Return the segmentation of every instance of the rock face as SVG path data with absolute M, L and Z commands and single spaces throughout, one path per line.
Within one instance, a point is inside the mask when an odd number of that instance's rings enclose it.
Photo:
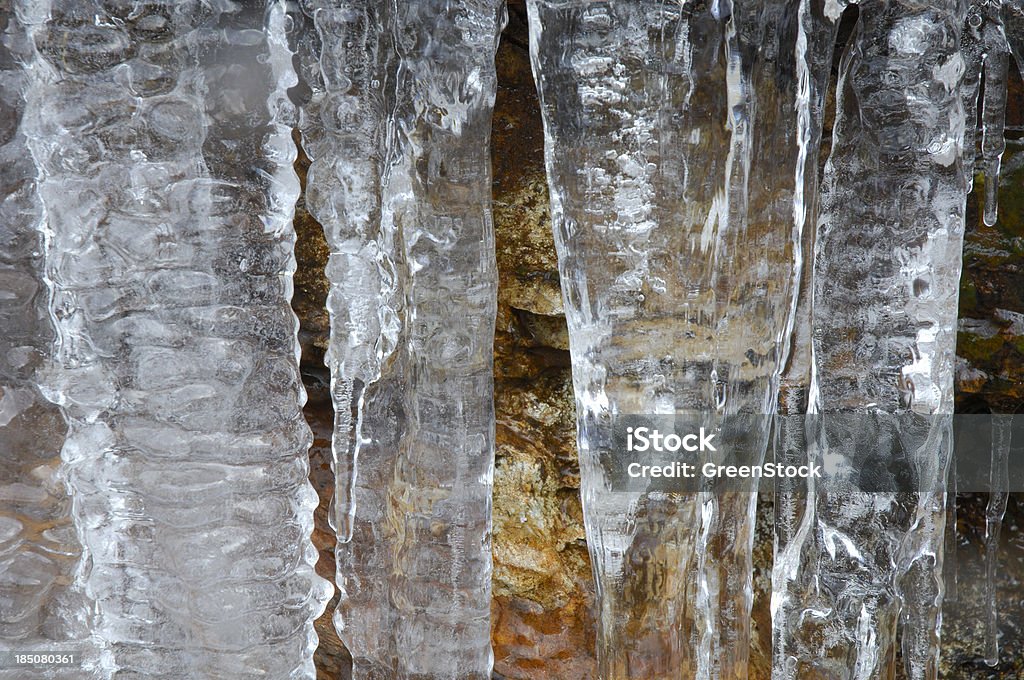
M 498 56 L 499 88 L 493 123 L 494 214 L 499 272 L 499 306 L 495 348 L 496 466 L 494 482 L 492 630 L 496 678 L 542 680 L 595 680 L 593 586 L 582 524 L 568 345 L 548 205 L 541 122 L 529 60 L 525 3 L 513 0 Z M 1024 193 L 1014 189 L 1024 181 L 1024 155 L 1011 141 L 1004 163 L 999 224 L 985 228 L 976 201 L 970 200 L 958 343 L 958 411 L 1018 412 L 1024 392 L 1024 203 Z M 327 343 L 326 284 L 323 273 L 328 251 L 319 225 L 307 213 L 300 198 L 296 219 L 298 235 L 295 307 L 302 321 L 303 375 L 310 395 L 306 414 L 316 438 L 311 454 L 312 479 L 321 496 L 314 541 L 322 554 L 317 570 L 326 578 L 334 578 L 333 535 L 325 513 L 331 493 L 330 448 L 331 408 L 323 353 Z M 1024 653 L 1024 605 L 1018 595 L 1024 576 L 1024 540 L 1018 538 L 1024 507 L 1012 496 L 1005 525 L 999 587 L 1003 621 L 1003 665 L 994 670 L 980 665 L 980 595 L 962 584 L 957 602 L 947 602 L 944 627 L 943 678 L 1021 677 L 1013 660 Z M 772 551 L 772 499 L 761 497 L 756 541 L 751 679 L 768 679 L 771 649 L 769 604 Z M 977 557 L 983 546 L 984 498 L 960 499 L 958 562 L 961 584 L 979 583 Z M 331 624 L 332 603 L 316 625 L 321 640 L 316 660 L 320 678 L 347 678 L 349 659 Z M 1024 123 L 1020 80 L 1014 72 L 1007 124 Z M 297 168 L 304 178 L 306 161 L 300 157 Z
M 494 508 L 493 512 L 494 596 L 492 625 L 496 673 L 507 678 L 594 678 L 592 601 L 593 591 L 579 496 L 579 475 L 575 446 L 575 417 L 566 331 L 551 224 L 543 156 L 543 133 L 529 59 L 525 6 L 512 3 L 498 59 L 499 86 L 493 129 L 494 212 L 499 273 L 499 307 L 495 349 L 497 436 Z

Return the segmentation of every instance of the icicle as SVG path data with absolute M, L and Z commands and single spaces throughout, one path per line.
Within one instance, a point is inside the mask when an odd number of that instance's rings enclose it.
M 332 331 L 327 363 L 331 369 L 336 414 L 334 445 L 337 494 L 333 513 L 339 537 L 337 576 L 342 595 L 334 621 L 352 656 L 354 678 L 486 678 L 490 671 L 490 500 L 493 460 L 492 349 L 496 302 L 496 273 L 490 207 L 489 135 L 496 84 L 494 57 L 505 9 L 499 0 L 473 0 L 382 3 L 365 0 L 310 0 L 302 5 L 315 30 L 301 41 L 302 71 L 311 91 L 302 116 L 303 145 L 312 161 L 307 187 L 309 210 L 323 224 L 331 252 L 328 270 Z
M 310 432 L 301 415 L 305 396 L 298 368 L 297 320 L 290 307 L 294 266 L 292 213 L 299 191 L 290 126 L 295 112 L 285 93 L 296 81 L 285 39 L 283 3 L 178 2 L 126 3 L 18 0 L 18 13 L 30 27 L 33 46 L 25 119 L 30 150 L 41 171 L 39 193 L 45 213 L 45 267 L 57 337 L 54 366 L 45 378 L 47 396 L 59 404 L 70 426 L 62 453 L 74 498 L 73 515 L 86 558 L 76 578 L 95 602 L 94 642 L 101 648 L 100 677 L 313 678 L 314 620 L 324 609 L 331 587 L 313 572 L 317 553 L 310 540 L 317 497 L 307 478 Z
M 996 588 L 996 573 L 998 565 L 999 545 L 1002 521 L 1006 511 L 1008 498 L 1008 469 L 1013 415 L 993 415 L 993 435 L 991 455 L 990 493 L 986 510 L 985 553 L 986 579 L 985 583 L 986 613 L 986 630 L 985 661 L 990 666 L 997 666 L 999 661 L 999 651 L 998 608 Z
M 1000 26 L 990 32 L 997 34 L 991 38 L 991 46 L 986 56 L 984 77 L 985 93 L 982 108 L 982 159 L 985 182 L 985 198 L 984 219 L 985 225 L 992 226 L 997 222 L 998 208 L 997 199 L 998 195 L 1001 160 L 1005 148 L 1004 131 L 1005 110 L 1007 93 L 1007 78 L 1008 56 L 1005 50 L 1005 39 Z
M 573 362 L 585 520 L 599 597 L 598 650 L 600 678 L 745 678 L 751 597 L 750 554 L 754 516 L 754 494 L 610 490 L 613 452 L 606 442 L 609 419 L 618 414 L 767 414 L 773 410 L 797 273 L 793 259 L 800 237 L 793 206 L 797 159 L 796 80 L 792 63 L 795 33 L 787 2 L 688 4 L 658 2 L 532 0 L 528 5 L 531 24 L 531 53 L 545 120 L 547 170 Z M 768 431 L 754 433 L 752 460 L 764 454 Z
M 1004 122 L 1007 91 L 1008 47 L 1003 27 L 1002 3 L 995 0 L 972 0 L 962 34 L 962 52 L 965 63 L 965 73 L 962 86 L 965 112 L 968 118 L 965 130 L 964 147 L 967 155 L 966 170 L 972 183 L 974 171 L 976 148 L 975 117 L 982 80 L 984 80 L 984 97 L 981 103 L 981 169 L 985 190 L 983 219 L 986 225 L 993 226 L 997 218 L 997 200 L 1001 159 L 1005 147 L 1004 134 Z
M 896 655 L 894 632 L 902 621 L 904 664 L 911 679 L 936 678 L 942 594 L 942 554 L 953 391 L 953 363 L 966 182 L 959 157 L 964 124 L 959 92 L 963 67 L 958 38 L 966 16 L 956 0 L 925 6 L 915 2 L 873 0 L 859 3 L 861 19 L 841 64 L 832 152 L 826 168 L 814 263 L 812 410 L 817 416 L 811 458 L 832 460 L 836 475 L 815 492 L 814 524 L 804 523 L 811 545 L 803 552 L 804 625 L 792 633 L 802 644 L 792 678 L 814 674 L 862 679 L 892 677 Z M 879 469 L 905 469 L 915 487 L 893 481 L 892 492 L 860 493 L 862 472 Z
M 332 444 L 337 488 L 330 516 L 341 542 L 352 540 L 360 412 L 365 387 L 380 379 L 382 363 L 389 359 L 398 341 L 394 284 L 388 274 L 395 269 L 394 254 L 386 249 L 387 234 L 381 232 L 381 176 L 387 159 L 382 154 L 382 140 L 386 133 L 384 85 L 392 56 L 387 49 L 380 3 L 307 0 L 302 7 L 311 20 L 308 32 L 299 40 L 300 74 L 313 93 L 301 111 L 302 144 L 311 161 L 307 183 L 306 208 L 323 225 L 331 253 L 326 275 L 331 283 L 328 301 L 332 327 L 326 362 L 331 370 L 335 420 Z
M 943 581 L 945 588 L 944 600 L 948 603 L 957 602 L 959 598 L 959 563 L 958 552 L 959 542 L 957 534 L 957 495 L 958 489 L 956 477 L 957 473 L 955 454 L 950 460 L 949 472 L 947 476 L 947 489 L 946 518 L 944 546 Z
M 385 105 L 393 106 L 393 97 L 385 98 L 384 88 L 395 59 L 386 46 L 385 6 L 377 2 L 308 1 L 301 6 L 312 22 L 298 22 L 310 28 L 299 40 L 300 76 L 312 93 L 301 109 L 302 146 L 311 160 L 306 187 L 306 209 L 322 224 L 331 253 L 326 273 L 331 285 L 327 303 L 332 325 L 326 362 L 330 370 L 335 418 L 332 445 L 336 490 L 329 516 L 338 536 L 336 579 L 341 597 L 334 614 L 335 625 L 353 658 L 355 679 L 378 673 L 384 678 L 392 664 L 391 613 L 387 583 L 390 544 L 381 489 L 385 489 L 402 428 L 391 393 L 399 388 L 393 379 L 381 381 L 381 366 L 390 361 L 399 340 L 399 303 L 396 296 L 394 226 L 381 222 L 381 179 L 387 162 Z M 362 489 L 358 521 L 355 499 Z
M 800 151 L 795 182 L 794 218 L 803 233 L 797 258 L 801 268 L 800 285 L 794 296 L 794 321 L 790 340 L 786 351 L 788 358 L 782 375 L 774 447 L 776 462 L 800 465 L 808 462 L 804 415 L 807 411 L 811 374 L 811 303 L 814 243 L 816 234 L 819 149 L 821 140 L 826 95 L 831 74 L 833 52 L 843 5 L 822 0 L 801 0 L 798 9 L 795 62 L 799 85 L 797 101 L 797 141 Z M 813 579 L 812 569 L 799 572 L 804 550 L 815 547 L 808 537 L 814 522 L 813 479 L 804 484 L 780 479 L 775 484 L 774 560 L 772 577 L 773 673 L 775 680 L 797 680 L 803 642 L 797 632 L 809 603 L 802 591 Z
M 0 4 L 0 139 L 0 289 L 4 300 L 0 306 L 0 453 L 3 457 L 0 482 L 0 655 L 6 651 L 86 652 L 82 641 L 87 637 L 86 607 L 79 593 L 70 588 L 80 549 L 71 521 L 60 458 L 65 429 L 58 410 L 40 395 L 37 372 L 49 358 L 53 332 L 47 310 L 41 253 L 42 243 L 37 228 L 41 215 L 35 184 L 37 171 L 26 146 L 23 91 L 27 80 L 22 63 L 30 49 L 24 27 L 6 3 Z M 44 677 L 83 678 L 87 673 L 76 667 L 53 672 Z M 0 668 L 0 678 L 23 678 L 28 670 Z

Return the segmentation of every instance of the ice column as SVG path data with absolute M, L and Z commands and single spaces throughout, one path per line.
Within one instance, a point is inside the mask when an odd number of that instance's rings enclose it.
M 308 209 L 323 225 L 329 246 L 331 337 L 328 355 L 336 417 L 333 447 L 338 490 L 332 515 L 338 530 L 337 579 L 342 596 L 334 619 L 339 633 L 352 654 L 354 678 L 488 678 L 490 671 L 490 503 L 494 437 L 491 358 L 496 307 L 496 271 L 490 205 L 489 137 L 496 84 L 494 56 L 505 13 L 502 0 L 470 0 L 381 3 L 370 0 L 309 0 L 301 5 L 312 26 L 300 40 L 303 79 L 308 86 L 301 122 L 304 148 L 312 160 L 307 187 Z
M 59 454 L 66 430 L 58 410 L 43 398 L 36 383 L 36 372 L 49 357 L 53 334 L 47 310 L 40 237 L 37 226 L 41 211 L 36 194 L 36 168 L 28 153 L 23 128 L 25 73 L 22 64 L 29 47 L 23 25 L 14 17 L 9 2 L 0 3 L 0 255 L 0 431 L 0 621 L 0 650 L 80 650 L 73 642 L 86 634 L 85 610 L 71 586 L 80 551 L 70 516 L 70 503 L 65 490 Z M 0 670 L 0 678 L 22 677 L 26 670 Z
M 772 414 L 799 275 L 802 205 L 796 189 L 798 170 L 808 159 L 807 120 L 797 121 L 797 96 L 807 97 L 807 75 L 796 68 L 797 13 L 792 2 L 690 3 L 560 0 L 531 0 L 531 52 L 546 128 L 546 153 L 554 226 L 571 344 L 585 521 L 599 597 L 598 657 L 600 678 L 746 678 L 755 494 L 612 490 L 611 461 L 621 453 L 608 446 L 610 419 L 619 414 L 700 414 L 707 417 Z M 755 461 L 767 445 L 767 418 L 750 437 Z
M 934 678 L 937 672 L 946 471 L 950 450 L 955 334 L 966 184 L 962 165 L 963 111 L 960 89 L 964 68 L 960 39 L 967 3 L 951 0 L 925 6 L 913 1 L 861 1 L 859 24 L 841 64 L 833 145 L 823 184 L 821 214 L 814 254 L 812 313 L 813 345 L 811 456 L 834 471 L 826 488 L 815 489 L 784 559 L 786 576 L 772 600 L 793 598 L 785 609 L 776 608 L 777 678 L 888 678 L 894 670 L 896 627 L 902 627 L 903 658 L 909 678 Z
M 331 587 L 313 572 L 316 553 L 310 540 L 316 496 L 307 478 L 310 435 L 301 410 L 305 397 L 298 370 L 297 321 L 289 306 L 294 265 L 291 219 L 298 188 L 289 124 L 295 114 L 284 93 L 296 80 L 286 42 L 283 3 L 181 2 L 125 3 L 94 0 L 18 0 L 18 15 L 30 26 L 34 47 L 24 121 L 31 151 L 41 170 L 39 191 L 45 214 L 45 267 L 56 333 L 55 363 L 45 386 L 69 422 L 63 453 L 74 498 L 74 518 L 86 560 L 77 578 L 95 604 L 94 641 L 102 650 L 99 666 L 104 677 L 313 678 L 314 618 L 322 611 Z

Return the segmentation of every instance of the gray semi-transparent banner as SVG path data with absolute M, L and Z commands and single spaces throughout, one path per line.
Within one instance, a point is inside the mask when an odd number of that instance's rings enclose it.
M 789 416 L 684 414 L 670 415 L 619 415 L 584 421 L 586 454 L 597 461 L 610 491 L 719 492 L 906 492 L 1024 492 L 1024 416 L 980 415 L 861 414 L 845 413 Z

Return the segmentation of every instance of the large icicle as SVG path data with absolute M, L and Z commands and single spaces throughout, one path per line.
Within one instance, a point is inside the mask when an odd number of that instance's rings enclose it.
M 826 168 L 814 261 L 812 310 L 813 366 L 810 409 L 817 415 L 810 455 L 835 471 L 827 488 L 816 489 L 793 542 L 787 596 L 795 599 L 783 624 L 787 656 L 777 677 L 888 678 L 894 670 L 896 623 L 902 623 L 904 660 L 910 679 L 937 677 L 946 471 L 950 450 L 954 348 L 966 187 L 961 154 L 964 117 L 959 90 L 964 69 L 959 40 L 967 6 L 957 0 L 933 3 L 872 0 L 860 3 L 860 23 L 842 62 L 832 152 Z M 859 485 L 873 473 L 876 483 L 887 475 L 904 475 L 899 483 L 890 478 L 892 493 L 861 493 Z
M 599 598 L 598 658 L 600 678 L 747 678 L 754 495 L 749 493 L 626 492 L 612 489 L 610 458 L 623 453 L 609 449 L 608 420 L 618 414 L 769 414 L 773 409 L 799 268 L 800 223 L 794 193 L 799 154 L 808 150 L 798 143 L 795 13 L 787 2 L 681 4 L 668 2 L 530 0 L 531 50 L 545 124 L 547 168 L 573 362 L 585 520 Z M 753 460 L 764 453 L 768 433 L 764 427 L 752 436 Z
M 336 419 L 334 442 L 337 490 L 333 514 L 338 531 L 337 576 L 342 595 L 334 621 L 352 656 L 354 678 L 488 678 L 490 673 L 490 502 L 493 461 L 492 347 L 496 305 L 496 271 L 490 207 L 489 135 L 496 84 L 494 57 L 505 14 L 502 0 L 470 0 L 381 3 L 370 0 L 310 0 L 302 4 L 315 29 L 302 39 L 303 74 L 311 89 L 302 120 L 303 144 L 312 161 L 307 191 L 309 212 L 323 224 L 331 252 L 328 270 L 332 327 L 327 362 L 331 369 Z
M 45 265 L 57 334 L 55 366 L 47 380 L 48 395 L 59 404 L 70 424 L 63 454 L 74 496 L 74 518 L 87 560 L 77 577 L 96 606 L 93 640 L 102 650 L 99 666 L 102 677 L 313 678 L 314 619 L 323 609 L 331 587 L 313 572 L 312 511 L 318 500 L 307 478 L 310 432 L 301 415 L 305 395 L 298 372 L 297 320 L 291 310 L 294 233 L 290 224 L 299 184 L 291 166 L 296 154 L 288 126 L 293 112 L 284 91 L 296 81 L 285 39 L 284 3 L 130 2 L 18 0 L 18 13 L 31 28 L 34 46 L 25 118 L 30 150 L 42 172 L 39 190 L 45 214 Z
M 13 15 L 9 1 L 0 3 L 0 223 L 0 422 L 0 651 L 84 651 L 79 641 L 87 636 L 86 609 L 71 585 L 80 550 L 72 522 L 59 458 L 65 430 L 59 411 L 39 393 L 36 373 L 49 357 L 53 333 L 47 309 L 40 236 L 36 225 L 42 214 L 36 193 L 36 168 L 27 149 L 23 122 L 26 75 L 22 65 L 29 48 L 24 28 Z M 0 678 L 24 678 L 27 669 L 0 669 Z M 75 667 L 63 670 L 67 678 L 82 678 L 82 672 Z

